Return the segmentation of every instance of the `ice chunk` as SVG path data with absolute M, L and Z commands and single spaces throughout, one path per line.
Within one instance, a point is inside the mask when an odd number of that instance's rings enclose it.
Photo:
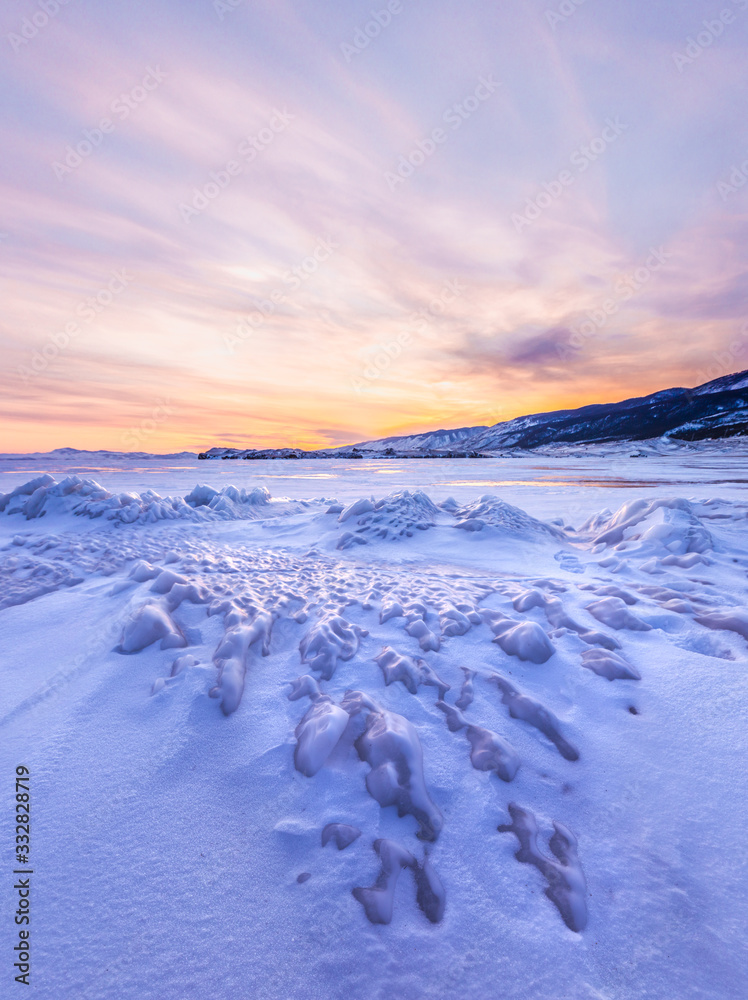
M 24 496 L 30 497 L 41 489 L 43 490 L 48 487 L 55 484 L 55 478 L 48 474 L 44 474 L 23 484 L 6 494 L 0 494 L 0 512 L 4 512 L 13 499 Z
M 339 523 L 345 523 L 349 518 L 357 516 L 370 511 L 374 510 L 374 504 L 373 499 L 362 498 L 346 506 L 341 512 L 338 518 Z
M 194 487 L 191 493 L 184 498 L 186 503 L 192 507 L 207 506 L 213 499 L 219 495 L 218 491 L 209 485 L 201 484 Z

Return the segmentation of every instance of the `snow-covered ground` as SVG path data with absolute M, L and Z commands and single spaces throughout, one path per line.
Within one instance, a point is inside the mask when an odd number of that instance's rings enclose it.
M 20 763 L 31 768 L 33 893 L 31 933 L 34 989 L 48 1000 L 231 998 L 358 1000 L 437 997 L 739 999 L 748 995 L 748 904 L 746 738 L 748 679 L 748 466 L 743 444 L 668 448 L 620 447 L 480 460 L 199 462 L 190 456 L 139 458 L 81 454 L 0 458 L 0 756 L 8 782 Z

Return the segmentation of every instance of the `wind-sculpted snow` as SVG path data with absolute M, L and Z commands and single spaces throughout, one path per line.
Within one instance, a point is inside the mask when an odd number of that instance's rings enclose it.
M 459 608 L 447 604 L 439 608 L 439 616 L 442 638 L 466 634 L 473 625 L 480 624 L 482 620 L 480 615 L 475 608 L 463 603 Z
M 549 847 L 557 860 L 548 859 L 538 848 L 538 827 L 536 819 L 532 812 L 510 802 L 508 809 L 512 820 L 511 824 L 501 824 L 497 828 L 500 833 L 513 833 L 518 839 L 520 847 L 515 856 L 520 862 L 534 865 L 549 883 L 545 893 L 558 909 L 567 927 L 576 932 L 582 932 L 587 925 L 586 881 L 577 853 L 577 841 L 571 831 L 559 823 L 553 822 L 554 832 L 549 842 Z
M 298 513 L 320 508 L 325 501 L 307 501 L 273 500 L 266 489 L 258 487 L 248 491 L 228 485 L 219 491 L 209 486 L 197 486 L 185 497 L 162 496 L 149 489 L 140 494 L 132 492 L 112 494 L 94 480 L 72 475 L 58 482 L 51 475 L 45 475 L 20 486 L 10 493 L 0 495 L 0 511 L 9 514 L 23 514 L 28 521 L 50 514 L 69 514 L 117 521 L 128 524 L 176 520 L 200 522 L 209 521 L 259 519 Z
M 348 691 L 343 701 L 343 707 L 352 715 L 368 711 L 364 732 L 357 739 L 355 745 L 360 758 L 372 768 L 366 778 L 367 789 L 382 807 L 396 806 L 399 816 L 412 815 L 419 824 L 418 838 L 435 842 L 443 826 L 443 816 L 428 794 L 423 769 L 423 754 L 416 730 L 408 720 L 399 714 L 382 709 L 362 692 Z
M 459 710 L 464 711 L 471 705 L 474 699 L 474 690 L 473 681 L 476 675 L 476 671 L 469 669 L 471 668 L 461 667 L 464 677 L 459 697 L 456 701 L 456 706 Z
M 554 647 L 541 627 L 535 622 L 518 622 L 509 619 L 495 623 L 492 627 L 495 637 L 493 641 L 498 644 L 507 654 L 517 656 L 520 660 L 531 661 L 539 665 L 544 663 L 554 654 Z
M 380 654 L 374 658 L 382 671 L 386 686 L 399 681 L 413 694 L 417 693 L 419 685 L 431 686 L 437 688 L 441 699 L 451 686 L 440 679 L 426 661 L 418 657 L 414 658 L 398 653 L 390 647 L 385 646 Z
M 612 650 L 620 648 L 620 642 L 612 636 L 590 628 L 575 621 L 566 611 L 559 597 L 544 598 L 543 609 L 549 622 L 554 629 L 565 629 L 575 633 L 585 642 L 590 645 L 599 645 L 607 649 Z
M 313 671 L 318 671 L 325 680 L 331 679 L 336 669 L 338 660 L 349 661 L 358 651 L 361 636 L 369 635 L 367 630 L 349 622 L 340 615 L 334 615 L 322 619 L 314 625 L 301 641 L 300 650 L 302 663 L 308 664 Z
M 388 924 L 392 921 L 395 888 L 403 868 L 415 868 L 416 860 L 412 854 L 394 842 L 386 839 L 377 839 L 373 846 L 381 861 L 381 869 L 374 886 L 367 888 L 355 887 L 352 891 L 353 896 L 360 902 L 369 921 L 374 924 Z
M 297 744 L 294 754 L 295 768 L 307 777 L 313 777 L 322 767 L 340 739 L 349 721 L 349 717 L 346 711 L 335 704 L 329 696 L 322 694 L 310 694 L 312 704 L 296 729 Z
M 457 733 L 464 729 L 471 746 L 471 762 L 477 770 L 495 770 L 506 781 L 512 781 L 519 766 L 519 757 L 510 745 L 495 733 L 469 723 L 460 709 L 449 704 L 440 698 L 435 704 L 445 715 L 449 732 Z
M 470 504 L 460 505 L 450 499 L 441 506 L 450 512 L 456 519 L 455 527 L 471 532 L 481 532 L 486 528 L 501 529 L 503 533 L 519 538 L 548 537 L 563 541 L 564 537 L 562 532 L 552 525 L 532 517 L 522 510 L 507 503 L 497 496 L 486 494 Z
M 660 498 L 653 500 L 638 499 L 625 504 L 612 516 L 605 518 L 598 515 L 591 518 L 576 533 L 582 537 L 589 537 L 593 545 L 612 549 L 618 553 L 625 553 L 627 557 L 649 555 L 655 558 L 670 558 L 672 565 L 675 558 L 690 554 L 697 556 L 714 548 L 712 534 L 698 519 L 696 506 L 689 501 L 679 498 Z
M 472 747 L 470 758 L 474 769 L 485 771 L 494 771 L 504 782 L 511 782 L 515 777 L 520 765 L 519 755 L 509 743 L 496 733 L 480 727 L 471 725 L 467 730 L 466 735 Z
M 489 679 L 497 685 L 502 695 L 502 702 L 508 707 L 510 716 L 514 719 L 520 720 L 539 730 L 553 743 L 564 758 L 570 761 L 575 761 L 579 759 L 579 753 L 575 747 L 565 739 L 561 733 L 559 720 L 551 712 L 535 699 L 522 693 L 511 684 L 498 674 L 491 674 Z
M 81 691 L 114 682 L 123 701 L 161 775 L 171 759 L 181 765 L 180 809 L 192 816 L 191 781 L 203 768 L 225 805 L 221 833 L 241 875 L 233 891 L 243 905 L 258 892 L 277 921 L 279 893 L 293 893 L 292 919 L 305 917 L 325 948 L 347 927 L 372 936 L 386 963 L 400 932 L 436 933 L 452 957 L 456 933 L 465 933 L 465 897 L 477 908 L 471 920 L 494 950 L 521 933 L 548 944 L 538 927 L 519 925 L 509 887 L 515 876 L 529 908 L 559 925 L 553 948 L 568 949 L 570 936 L 539 891 L 540 876 L 515 864 L 513 839 L 487 860 L 484 837 L 497 826 L 519 840 L 518 859 L 539 869 L 568 928 L 582 933 L 588 904 L 595 929 L 587 945 L 623 934 L 633 950 L 650 946 L 640 923 L 625 916 L 626 907 L 653 908 L 663 924 L 680 916 L 637 894 L 649 871 L 661 871 L 670 896 L 691 878 L 702 898 L 708 887 L 693 864 L 684 877 L 669 813 L 678 808 L 673 789 L 685 772 L 700 824 L 708 821 L 709 794 L 731 755 L 710 750 L 742 696 L 748 627 L 744 503 L 644 500 L 592 517 L 575 532 L 568 516 L 547 525 L 495 497 L 437 504 L 415 489 L 368 500 L 370 482 L 348 495 L 367 494 L 354 502 L 275 500 L 261 487 L 196 487 L 177 502 L 153 492 L 111 493 L 91 480 L 39 476 L 0 499 L 0 637 L 24 636 L 0 674 L 3 685 L 40 668 L 36 631 L 59 637 L 62 651 L 49 678 L 30 682 L 0 721 L 33 719 L 38 702 L 60 690 Z M 574 838 L 565 827 L 538 819 L 551 844 L 540 850 L 536 817 L 561 817 L 577 832 L 593 896 L 587 896 Z M 454 971 L 433 995 L 458 993 L 464 966 L 457 957 Z M 670 756 L 661 732 L 683 726 L 683 746 Z M 696 906 L 687 933 L 714 943 Z M 268 830 L 280 831 L 274 854 L 267 852 Z M 504 823 L 510 782 L 522 807 L 512 803 Z M 84 636 L 94 652 L 78 666 Z M 198 865 L 214 863 L 201 840 Z M 533 980 L 533 990 L 546 995 L 550 983 Z M 347 533 L 365 543 L 336 546 Z M 654 799 L 638 787 L 657 784 Z M 91 675 L 76 688 L 77 669 Z
M 641 680 L 641 676 L 638 671 L 621 656 L 612 651 L 599 649 L 589 649 L 582 652 L 582 665 L 586 668 L 611 681 L 619 679 Z
M 374 842 L 373 846 L 381 861 L 382 866 L 374 886 L 367 888 L 356 887 L 352 891 L 353 897 L 360 902 L 369 921 L 374 924 L 388 924 L 392 921 L 395 889 L 402 869 L 407 868 L 413 872 L 416 888 L 416 900 L 419 907 L 432 923 L 439 923 L 444 915 L 446 895 L 442 884 L 427 855 L 421 865 L 412 854 L 393 841 L 381 838 Z
M 494 771 L 504 782 L 511 782 L 515 777 L 520 765 L 519 755 L 509 743 L 497 734 L 489 730 L 469 723 L 460 710 L 440 699 L 435 704 L 446 716 L 448 729 L 455 734 L 465 728 L 467 738 L 471 746 L 470 760 L 475 770 Z
M 386 540 L 396 540 L 412 537 L 415 531 L 425 531 L 434 526 L 441 511 L 423 491 L 401 490 L 379 500 L 362 498 L 347 506 L 339 513 L 338 524 L 347 526 L 338 539 L 337 549 L 346 549 L 354 545 Z
M 129 653 L 137 652 L 160 640 L 162 650 L 187 646 L 187 642 L 165 609 L 155 602 L 141 606 L 135 611 L 124 628 L 120 645 L 122 652 Z
M 734 608 L 732 609 L 722 609 L 700 614 L 695 616 L 695 621 L 702 625 L 712 629 L 733 631 L 748 639 L 748 608 Z
M 250 651 L 255 644 L 260 644 L 262 655 L 268 656 L 270 637 L 275 615 L 266 609 L 255 608 L 251 616 L 228 601 L 211 608 L 211 613 L 224 614 L 225 635 L 214 655 L 214 660 L 219 672 L 218 681 L 212 695 L 221 699 L 221 707 L 225 715 L 230 715 L 238 708 L 243 694 Z
M 648 631 L 652 626 L 643 621 L 628 610 L 626 603 L 621 597 L 609 596 L 587 606 L 587 611 L 600 622 L 618 630 L 623 629 L 628 629 L 636 631 Z
M 361 830 L 349 824 L 331 823 L 325 826 L 321 835 L 321 846 L 324 847 L 332 840 L 339 851 L 343 850 L 349 846 L 361 836 Z

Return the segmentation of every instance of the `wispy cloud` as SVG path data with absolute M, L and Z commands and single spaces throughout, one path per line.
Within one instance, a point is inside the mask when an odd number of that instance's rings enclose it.
M 661 14 L 642 2 L 618 8 L 590 3 L 554 33 L 540 2 L 505 8 L 404 5 L 394 25 L 348 62 L 340 49 L 363 16 L 334 2 L 253 1 L 221 20 L 207 3 L 189 11 L 170 0 L 157 9 L 68 8 L 0 73 L 14 111 L 0 128 L 6 156 L 0 190 L 8 285 L 2 329 L 6 415 L 12 414 L 16 447 L 105 446 L 168 388 L 179 419 L 158 424 L 159 447 L 205 447 L 218 438 L 235 443 L 342 442 L 431 425 L 482 423 L 564 403 L 572 405 L 695 380 L 746 315 L 743 269 L 747 193 L 720 200 L 715 185 L 745 153 L 734 95 L 745 82 L 745 19 L 687 74 L 673 72 L 671 52 L 692 29 L 687 9 Z M 29 388 L 15 376 L 117 267 L 130 270 L 135 280 Z M 404 184 L 390 191 L 383 175 L 489 73 L 501 85 Z M 666 245 L 674 260 L 568 358 L 562 350 L 581 322 L 655 246 Z M 518 232 L 511 220 L 617 115 L 630 126 L 527 226 Z M 322 237 L 333 239 L 340 249 L 274 309 L 259 330 L 231 355 L 224 338 L 284 282 Z M 151 66 L 164 78 L 62 179 L 52 164 L 115 113 L 114 104 L 141 84 Z M 381 346 L 410 328 L 424 307 L 428 318 L 411 345 L 358 396 L 350 382 Z M 467 289 L 448 311 L 428 313 L 428 304 L 450 279 Z M 211 184 L 218 188 L 187 225 L 179 207 Z M 289 115 L 286 127 L 252 147 L 275 112 Z M 212 182 L 235 159 L 243 163 L 228 185 Z

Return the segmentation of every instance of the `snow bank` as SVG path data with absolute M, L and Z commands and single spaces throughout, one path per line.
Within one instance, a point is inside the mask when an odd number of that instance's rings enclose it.
M 45 475 L 20 486 L 10 493 L 0 495 L 0 512 L 24 515 L 28 521 L 50 514 L 69 514 L 122 522 L 126 524 L 149 523 L 166 520 L 209 521 L 254 519 L 303 512 L 326 501 L 304 501 L 274 500 L 265 488 L 258 487 L 249 491 L 228 485 L 219 491 L 207 485 L 198 485 L 184 497 L 159 496 L 155 491 L 111 493 L 94 480 L 72 475 L 58 482 L 51 475 Z

